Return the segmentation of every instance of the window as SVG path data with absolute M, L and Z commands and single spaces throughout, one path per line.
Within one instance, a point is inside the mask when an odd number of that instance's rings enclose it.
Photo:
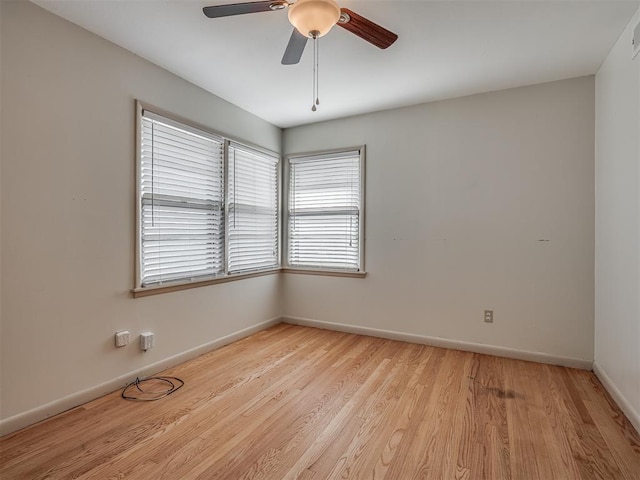
M 193 127 L 147 110 L 140 105 L 139 129 L 138 240 L 138 274 L 137 289 L 166 285 L 191 283 L 223 278 L 230 275 L 274 269 L 279 267 L 279 157 L 235 142 L 213 133 Z
M 279 210 L 278 173 L 279 163 L 278 159 L 252 150 L 232 142 L 229 147 L 229 192 L 228 196 L 229 232 L 229 272 L 233 273 L 279 267 L 279 254 L 278 235 L 279 227 L 278 214 Z
M 198 277 L 218 275 L 224 272 L 223 140 L 186 127 L 145 111 L 142 118 L 141 139 L 141 264 L 141 282 L 143 286 L 182 279 L 192 280 Z
M 364 147 L 344 151 L 307 155 L 293 156 L 288 158 L 288 225 L 287 262 L 289 267 L 305 269 L 333 271 L 363 272 L 363 249 Z

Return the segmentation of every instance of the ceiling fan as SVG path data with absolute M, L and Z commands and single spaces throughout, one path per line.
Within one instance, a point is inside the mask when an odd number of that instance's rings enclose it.
M 219 5 L 204 7 L 203 12 L 208 18 L 214 18 L 288 9 L 288 18 L 294 28 L 282 59 L 282 64 L 290 65 L 299 63 L 308 39 L 315 39 L 324 36 L 336 24 L 374 45 L 382 49 L 386 49 L 395 42 L 398 36 L 392 32 L 346 8 L 340 8 L 335 0 L 298 0 L 294 3 L 284 0 L 267 0 L 254 2 Z

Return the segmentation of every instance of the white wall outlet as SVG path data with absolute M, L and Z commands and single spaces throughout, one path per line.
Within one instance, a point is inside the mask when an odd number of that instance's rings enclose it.
M 489 323 L 493 323 L 493 310 L 484 310 L 484 322 Z
M 130 340 L 130 332 L 126 330 L 122 330 L 124 331 L 119 331 L 115 333 L 115 346 L 118 347 L 122 347 L 128 345 Z
M 144 332 L 140 334 L 140 348 L 141 350 L 146 351 L 154 346 L 154 333 L 150 332 Z

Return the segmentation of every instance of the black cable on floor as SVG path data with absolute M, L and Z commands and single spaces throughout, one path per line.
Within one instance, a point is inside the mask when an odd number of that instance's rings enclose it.
M 152 401 L 159 400 L 173 393 L 179 389 L 184 385 L 184 381 L 176 377 L 159 376 L 140 379 L 138 376 L 135 381 L 128 384 L 123 390 L 121 394 L 122 398 L 126 400 L 139 401 Z M 167 387 L 160 390 L 154 389 L 150 389 L 150 385 L 159 382 Z M 147 390 L 144 389 L 146 385 Z

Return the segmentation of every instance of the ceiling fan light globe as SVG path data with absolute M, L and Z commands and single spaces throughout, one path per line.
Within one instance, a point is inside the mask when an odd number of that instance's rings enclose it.
M 303 35 L 308 37 L 313 32 L 317 32 L 318 37 L 324 36 L 338 21 L 340 17 L 340 8 L 335 0 L 299 0 L 289 7 L 288 13 L 288 17 L 291 24 Z

